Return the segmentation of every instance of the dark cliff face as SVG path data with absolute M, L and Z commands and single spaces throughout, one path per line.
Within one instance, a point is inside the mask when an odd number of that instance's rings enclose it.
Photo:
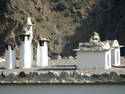
M 21 32 L 21 30 L 23 26 L 24 19 L 28 17 L 28 16 L 32 17 L 32 20 L 35 25 L 33 29 L 34 31 L 34 44 L 36 44 L 37 37 L 40 33 L 44 35 L 51 40 L 49 47 L 50 52 L 53 53 L 61 53 L 61 55 L 66 55 L 64 56 L 73 55 L 74 57 L 75 53 L 73 51 L 74 48 L 77 48 L 79 42 L 84 42 L 89 40 L 89 35 L 90 37 L 91 32 L 98 32 L 100 35 L 102 40 L 111 39 L 117 39 L 121 42 L 119 43 L 125 45 L 125 31 L 124 33 L 125 28 L 124 23 L 125 25 L 125 1 L 123 0 L 19 0 L 21 1 L 15 0 L 0 0 L 0 41 L 3 46 L 5 42 L 10 40 L 10 38 L 15 38 L 15 39 L 18 46 L 19 45 L 19 40 L 18 36 Z M 122 50 L 122 55 L 125 55 L 125 51 L 123 47 Z M 55 30 L 55 25 L 58 30 Z M 2 53 L 5 51 L 1 50 L 0 51 Z M 15 35 L 11 34 L 14 33 Z M 61 34 L 61 39 L 60 37 Z
M 78 43 L 88 41 L 90 36 L 89 36 L 92 32 L 96 32 L 95 31 L 99 33 L 101 37 L 101 40 L 105 40 L 110 39 L 108 40 L 116 39 L 121 43 L 119 44 L 125 45 L 125 31 L 124 33 L 125 27 L 125 1 L 121 0 L 107 0 L 109 1 L 103 0 L 99 0 L 95 5 L 91 7 L 93 9 L 89 10 L 88 8 L 88 15 L 86 19 L 83 19 L 83 15 L 81 18 L 81 22 L 82 21 L 80 26 L 76 28 L 76 33 L 72 36 L 71 36 L 70 40 L 71 40 L 70 44 L 67 45 L 67 48 L 64 48 L 64 50 L 68 49 L 68 47 L 71 48 L 69 52 L 68 53 L 64 51 L 64 54 L 71 54 L 71 51 L 73 55 L 75 53 L 71 50 L 78 47 Z M 125 55 L 125 48 L 122 48 L 121 51 L 121 55 Z M 81 13 L 82 15 L 82 12 L 79 12 L 79 14 Z

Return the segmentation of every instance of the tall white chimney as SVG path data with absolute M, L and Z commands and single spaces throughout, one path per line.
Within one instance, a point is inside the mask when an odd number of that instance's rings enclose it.
M 33 25 L 31 21 L 31 19 L 29 16 L 24 23 L 23 33 L 24 32 L 22 35 L 20 35 L 21 46 L 20 44 L 20 68 L 31 68 L 32 67 L 33 59 L 33 47 L 32 42 L 33 36 L 32 25 Z
M 45 38 L 43 38 L 39 40 L 37 46 L 37 66 L 48 66 L 48 49 L 47 42 L 50 42 Z
M 16 53 L 15 44 L 8 44 L 6 45 L 5 54 L 5 61 L 6 59 L 5 68 L 8 69 L 12 69 L 16 68 Z

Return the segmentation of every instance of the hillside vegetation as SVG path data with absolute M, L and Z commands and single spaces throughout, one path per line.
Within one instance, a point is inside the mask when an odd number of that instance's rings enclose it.
M 74 56 L 75 54 L 73 51 L 73 49 L 78 47 L 78 43 L 88 41 L 91 33 L 97 31 L 100 35 L 102 40 L 111 39 L 117 39 L 121 42 L 120 43 L 125 45 L 125 31 L 124 33 L 125 28 L 124 23 L 125 25 L 125 1 L 123 0 L 0 0 L 0 37 L 1 49 L 0 51 L 2 56 L 4 54 L 4 50 L 3 50 L 5 42 L 7 42 L 14 38 L 17 45 L 17 56 L 19 52 L 19 36 L 21 33 L 23 28 L 23 24 L 25 19 L 30 16 L 34 25 L 33 24 L 34 39 L 33 44 L 34 42 L 34 49 L 36 49 L 37 38 L 40 34 L 46 37 L 51 40 L 49 44 L 49 49 L 50 55 L 55 54 L 60 54 L 63 56 L 67 56 L 71 55 Z M 122 52 L 123 56 L 125 54 L 125 50 L 123 49 L 122 48 Z

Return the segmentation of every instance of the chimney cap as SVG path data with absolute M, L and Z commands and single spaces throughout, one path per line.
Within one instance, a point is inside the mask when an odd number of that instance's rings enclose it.
M 29 32 L 25 32 L 21 35 L 30 35 L 30 33 Z
M 40 35 L 38 39 L 41 40 L 45 41 L 49 41 L 50 40 L 44 37 L 45 36 Z

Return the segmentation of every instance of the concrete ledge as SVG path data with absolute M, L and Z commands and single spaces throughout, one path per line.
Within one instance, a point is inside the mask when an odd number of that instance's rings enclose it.
M 76 70 L 72 71 L 44 71 L 40 72 L 40 71 L 29 72 L 27 73 L 23 71 L 19 72 L 13 72 L 8 74 L 4 72 L 1 72 L 0 75 L 0 84 L 17 84 L 21 83 L 26 84 L 32 84 L 49 83 L 72 83 L 70 84 L 77 83 L 87 84 L 104 83 L 121 83 L 125 82 L 125 74 L 120 74 L 116 72 L 105 73 L 99 74 L 91 74 L 80 72 L 79 70 Z

